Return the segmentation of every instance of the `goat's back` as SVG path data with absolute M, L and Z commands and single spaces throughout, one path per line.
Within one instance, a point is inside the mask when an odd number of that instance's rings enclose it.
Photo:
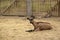
M 52 29 L 51 24 L 46 22 L 42 22 L 38 24 L 37 24 L 40 30 L 48 30 Z

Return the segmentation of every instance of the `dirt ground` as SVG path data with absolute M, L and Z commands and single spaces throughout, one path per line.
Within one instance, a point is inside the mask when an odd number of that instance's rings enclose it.
M 25 31 L 32 29 L 33 29 L 33 25 L 29 23 L 29 22 L 26 18 L 22 17 L 10 17 L 8 16 L 4 17 L 6 16 L 1 16 L 0 19 L 0 40 L 60 40 L 60 18 L 58 17 L 45 18 L 39 19 L 35 19 L 35 21 L 43 21 L 51 23 L 53 28 L 52 30 L 48 30 L 35 32 L 31 32 L 31 33 Z

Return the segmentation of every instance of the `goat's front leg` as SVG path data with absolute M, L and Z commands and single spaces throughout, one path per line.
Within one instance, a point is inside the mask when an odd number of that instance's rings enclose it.
M 40 29 L 41 28 L 37 27 L 33 30 L 36 31 L 40 31 Z

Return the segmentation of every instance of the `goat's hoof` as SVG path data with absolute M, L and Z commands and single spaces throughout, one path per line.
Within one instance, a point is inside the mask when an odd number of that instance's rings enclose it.
M 35 30 L 28 30 L 25 32 L 33 32 Z

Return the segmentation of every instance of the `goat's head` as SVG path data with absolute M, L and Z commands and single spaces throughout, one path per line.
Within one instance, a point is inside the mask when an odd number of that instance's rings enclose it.
M 29 17 L 31 18 L 27 18 L 30 22 L 31 24 L 32 22 L 33 21 L 35 17 L 33 16 Z

